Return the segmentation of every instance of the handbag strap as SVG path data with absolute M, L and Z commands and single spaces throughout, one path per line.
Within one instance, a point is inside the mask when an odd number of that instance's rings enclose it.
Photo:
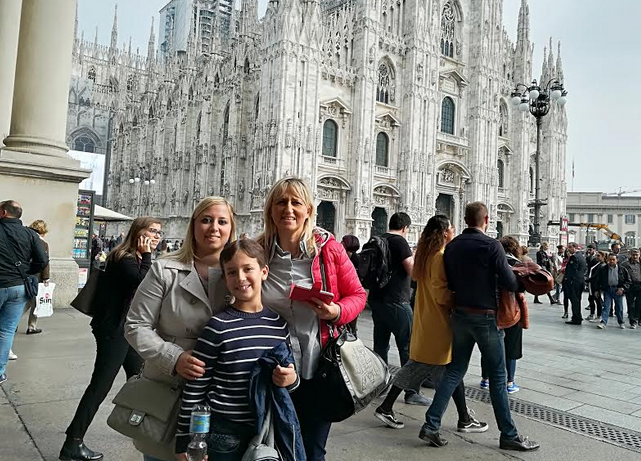
M 17 268 L 20 273 L 23 280 L 26 281 L 28 275 L 20 259 L 17 255 L 14 248 L 15 240 L 11 237 L 9 235 L 4 227 L 5 225 L 0 220 L 0 228 L 4 234 L 4 236 L 7 242 L 7 249 L 11 258 L 15 261 L 14 264 Z

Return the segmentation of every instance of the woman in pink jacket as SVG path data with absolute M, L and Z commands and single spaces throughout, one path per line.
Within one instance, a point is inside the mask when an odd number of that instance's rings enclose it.
M 301 379 L 300 387 L 292 395 L 301 426 L 303 440 L 308 461 L 323 461 L 325 457 L 325 447 L 331 426 L 330 422 L 319 420 L 314 411 L 314 404 L 319 396 L 313 394 L 311 381 L 318 366 L 321 350 L 329 339 L 329 325 L 342 326 L 354 320 L 364 308 L 367 297 L 354 268 L 341 244 L 326 230 L 314 227 L 315 208 L 311 191 L 305 182 L 300 179 L 291 177 L 279 180 L 271 189 L 266 200 L 264 214 L 265 229 L 258 239 L 268 255 L 269 277 L 263 286 L 263 303 L 283 317 L 288 323 L 298 373 Z M 333 292 L 334 298 L 329 304 L 315 298 L 311 303 L 289 300 L 289 294 L 292 283 L 303 286 L 311 287 L 315 281 L 322 281 L 325 291 Z M 283 368 L 283 373 L 292 372 Z

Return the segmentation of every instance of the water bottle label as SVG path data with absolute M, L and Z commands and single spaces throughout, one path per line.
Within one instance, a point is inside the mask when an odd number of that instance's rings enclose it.
M 192 414 L 191 420 L 190 431 L 193 434 L 204 434 L 209 433 L 210 423 L 210 415 L 208 414 L 202 415 L 198 415 Z

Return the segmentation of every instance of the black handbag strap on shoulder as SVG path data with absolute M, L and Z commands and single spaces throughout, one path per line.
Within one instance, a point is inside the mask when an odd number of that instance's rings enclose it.
M 4 225 L 0 220 L 0 228 L 4 234 L 4 236 L 7 242 L 7 247 L 9 254 L 10 258 L 14 260 L 14 264 L 18 269 L 24 281 L 28 280 L 27 279 L 28 275 L 24 266 L 20 258 L 16 254 L 14 246 L 16 242 L 13 238 L 9 236 L 9 235 L 4 227 Z

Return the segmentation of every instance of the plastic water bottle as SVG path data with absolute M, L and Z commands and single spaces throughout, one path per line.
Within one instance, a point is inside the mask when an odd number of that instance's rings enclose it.
M 189 461 L 203 461 L 207 454 L 207 446 L 206 439 L 209 432 L 210 424 L 210 410 L 208 406 L 204 405 L 195 405 L 192 410 L 190 422 L 190 428 L 191 440 L 187 448 L 187 457 Z

